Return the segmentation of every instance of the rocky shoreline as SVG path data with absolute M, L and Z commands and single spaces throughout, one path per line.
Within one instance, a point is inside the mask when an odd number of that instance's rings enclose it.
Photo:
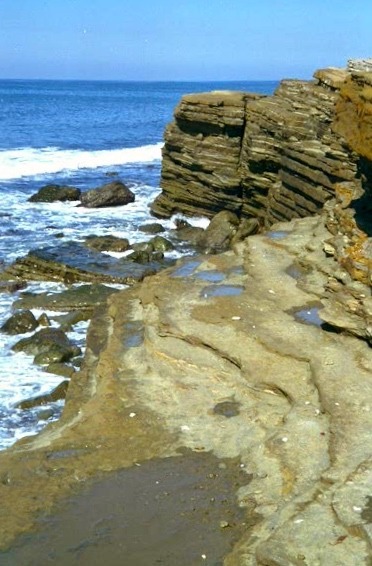
M 15 539 L 36 526 L 39 517 L 60 517 L 59 504 L 73 494 L 78 504 L 82 486 L 113 480 L 115 471 L 161 458 L 173 463 L 183 453 L 187 473 L 193 475 L 194 463 L 188 469 L 188 454 L 203 453 L 241 470 L 239 481 L 226 500 L 226 516 L 211 519 L 218 527 L 204 550 L 188 556 L 185 565 L 218 563 L 233 566 L 308 564 L 334 566 L 371 564 L 371 450 L 372 400 L 371 307 L 372 260 L 370 223 L 372 75 L 350 66 L 348 70 L 318 70 L 314 82 L 284 81 L 273 97 L 220 93 L 184 97 L 166 133 L 162 177 L 162 192 L 153 205 L 154 214 L 162 217 L 176 212 L 218 215 L 223 223 L 194 237 L 204 253 L 188 258 L 107 297 L 94 311 L 87 338 L 87 348 L 80 370 L 72 376 L 62 417 L 34 438 L 26 439 L 0 454 L 1 528 L 0 542 L 4 564 L 25 564 L 23 556 L 41 561 L 31 538 Z M 128 553 L 128 564 L 153 565 L 160 556 L 168 566 L 175 563 L 142 540 L 143 556 L 137 563 Z M 89 565 L 89 548 L 100 542 L 90 533 L 82 535 L 72 559 Z M 223 548 L 218 556 L 209 552 L 226 531 L 231 531 L 230 550 Z M 215 474 L 214 461 L 208 459 L 202 474 Z M 62 555 L 55 555 L 55 564 L 64 564 Z M 233 514 L 237 503 L 244 516 Z M 188 546 L 180 533 L 180 548 Z

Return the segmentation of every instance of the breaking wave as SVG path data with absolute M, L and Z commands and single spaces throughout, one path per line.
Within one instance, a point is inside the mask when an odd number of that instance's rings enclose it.
M 94 169 L 100 167 L 118 166 L 133 163 L 149 163 L 160 160 L 163 142 L 155 144 L 132 148 L 126 148 L 110 150 L 87 151 L 81 150 L 64 150 L 54 147 L 48 147 L 39 149 L 31 148 L 23 148 L 0 151 L 0 180 L 8 180 L 38 175 L 58 173 L 62 171 L 75 171 L 81 169 Z

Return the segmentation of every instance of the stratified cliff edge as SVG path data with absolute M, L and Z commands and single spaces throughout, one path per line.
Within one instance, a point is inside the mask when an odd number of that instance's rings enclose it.
M 345 145 L 345 140 L 331 129 L 340 87 L 348 74 L 345 70 L 330 69 L 315 72 L 315 81 L 283 80 L 272 97 L 261 96 L 232 92 L 217 92 L 184 96 L 175 112 L 174 121 L 166 129 L 161 182 L 162 192 L 153 205 L 152 210 L 158 216 L 168 216 L 176 211 L 188 214 L 204 214 L 210 217 L 223 208 L 239 213 L 245 217 L 257 217 L 265 227 L 276 221 L 301 217 L 316 213 L 334 193 L 335 184 L 342 182 L 355 182 L 358 177 L 357 158 Z
M 241 473 L 233 491 L 243 515 L 234 514 L 231 500 L 223 500 L 223 519 L 218 522 L 210 512 L 218 493 L 209 498 L 202 518 L 194 519 L 201 503 L 192 493 L 190 512 L 196 524 L 191 538 L 176 519 L 169 531 L 168 507 L 164 513 L 163 501 L 170 497 L 161 475 L 156 477 L 155 507 L 147 506 L 138 523 L 148 525 L 150 533 L 161 521 L 166 525 L 164 537 L 155 541 L 144 534 L 137 544 L 148 558 L 141 561 L 124 546 L 129 531 L 121 530 L 118 565 L 124 556 L 127 566 L 221 564 L 228 566 L 370 566 L 372 553 L 372 331 L 370 190 L 371 186 L 371 74 L 353 64 L 348 71 L 318 70 L 315 82 L 284 81 L 272 98 L 240 93 L 217 93 L 185 96 L 176 112 L 176 121 L 167 128 L 163 170 L 163 192 L 153 206 L 156 213 L 164 216 L 176 211 L 212 215 L 223 207 L 245 217 L 256 217 L 270 230 L 248 237 L 226 253 L 189 258 L 129 289 L 114 294 L 97 310 L 88 333 L 87 351 L 81 371 L 72 378 L 62 419 L 33 439 L 26 440 L 0 455 L 0 549 L 12 545 L 9 551 L 0 554 L 0 561 L 4 566 L 42 564 L 45 550 L 38 544 L 55 535 L 62 545 L 61 555 L 54 548 L 53 563 L 62 566 L 73 559 L 82 566 L 113 561 L 111 505 L 102 503 L 97 512 L 93 508 L 92 490 L 73 503 L 88 510 L 83 517 L 91 531 L 83 536 L 60 527 L 57 503 L 86 484 L 105 475 L 105 487 L 130 492 L 132 484 L 119 489 L 115 469 L 130 468 L 134 476 L 146 459 L 156 467 L 159 459 L 185 462 L 188 477 L 180 476 L 179 494 L 194 473 L 195 454 L 206 456 L 203 474 L 211 480 L 237 466 Z M 213 539 L 196 553 L 190 542 L 204 523 L 213 523 L 215 541 L 230 533 L 234 546 L 216 554 Z M 33 528 L 39 516 L 40 539 L 14 539 Z M 52 513 L 51 530 L 45 526 L 47 513 Z

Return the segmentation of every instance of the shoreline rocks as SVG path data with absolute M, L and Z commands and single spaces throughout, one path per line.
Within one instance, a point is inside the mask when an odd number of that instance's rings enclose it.
M 24 440 L 0 455 L 2 513 L 7 517 L 6 528 L 0 534 L 1 547 L 8 546 L 17 534 L 32 527 L 41 508 L 48 509 L 87 482 L 108 472 L 157 457 L 171 456 L 183 449 L 212 453 L 218 458 L 238 458 L 246 479 L 236 489 L 236 497 L 250 519 L 239 540 L 224 561 L 229 566 L 253 566 L 273 561 L 288 565 L 302 553 L 310 564 L 368 564 L 369 531 L 368 500 L 370 489 L 370 433 L 372 413 L 366 408 L 371 397 L 372 351 L 366 342 L 350 335 L 325 330 L 318 321 L 308 322 L 305 313 L 334 292 L 324 288 L 339 269 L 335 258 L 323 252 L 323 243 L 330 237 L 324 218 L 312 217 L 275 225 L 269 233 L 254 235 L 222 254 L 189 258 L 135 286 L 111 296 L 107 305 L 96 311 L 88 333 L 87 350 L 82 370 L 71 378 L 62 418 L 34 438 Z M 42 505 L 35 495 L 43 492 Z M 27 456 L 27 474 L 23 463 Z
M 44 517 L 85 483 L 97 481 L 103 475 L 128 466 L 135 473 L 147 459 L 152 463 L 188 451 L 211 454 L 224 466 L 226 457 L 238 462 L 244 477 L 234 493 L 244 513 L 244 528 L 237 543 L 224 558 L 225 566 L 257 566 L 275 564 L 369 565 L 372 540 L 371 487 L 372 312 L 370 204 L 372 172 L 369 149 L 369 75 L 332 69 L 317 71 L 314 82 L 284 80 L 272 98 L 223 92 L 185 97 L 176 111 L 176 122 L 168 127 L 164 151 L 163 192 L 153 205 L 154 213 L 165 216 L 176 210 L 192 213 L 201 208 L 210 216 L 224 204 L 216 231 L 212 220 L 209 233 L 218 232 L 210 246 L 207 231 L 201 233 L 180 222 L 179 233 L 184 230 L 209 252 L 228 251 L 185 259 L 123 291 L 111 295 L 94 311 L 87 338 L 87 348 L 81 370 L 72 375 L 62 418 L 34 438 L 24 440 L 0 455 L 0 491 L 5 528 L 0 533 L 0 547 L 15 550 L 23 543 L 18 536 L 34 527 L 40 513 Z M 349 131 L 347 118 L 351 114 L 355 119 Z M 220 528 L 229 528 L 229 521 L 222 520 Z

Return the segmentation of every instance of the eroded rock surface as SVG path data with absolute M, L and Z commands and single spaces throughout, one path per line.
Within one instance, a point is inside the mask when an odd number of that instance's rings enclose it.
M 219 92 L 184 96 L 175 111 L 174 120 L 165 131 L 161 182 L 162 192 L 153 204 L 152 209 L 157 216 L 168 216 L 178 211 L 191 215 L 202 213 L 210 217 L 220 210 L 229 210 L 243 217 L 256 217 L 262 225 L 268 226 L 274 222 L 315 214 L 334 193 L 336 184 L 345 182 L 360 184 L 355 155 L 347 147 L 344 140 L 331 128 L 339 90 L 349 73 L 340 69 L 326 69 L 315 72 L 315 81 L 283 80 L 273 96 L 264 97 L 247 93 Z
M 330 292 L 326 287 L 332 277 L 345 286 L 353 284 L 345 271 L 342 276 L 336 259 L 322 250 L 330 235 L 321 217 L 296 220 L 275 226 L 267 235 L 254 235 L 224 254 L 192 258 L 108 299 L 108 306 L 99 308 L 89 330 L 87 352 L 82 370 L 72 377 L 65 408 L 61 421 L 48 427 L 34 439 L 26 440 L 0 455 L 1 545 L 10 545 L 16 535 L 30 528 L 40 514 L 50 511 L 59 499 L 79 489 L 88 480 L 101 477 L 104 472 L 134 465 L 142 460 L 174 455 L 182 448 L 211 453 L 218 458 L 237 458 L 246 477 L 236 489 L 236 497 L 246 514 L 243 532 L 233 550 L 225 556 L 225 566 L 257 566 L 299 564 L 337 566 L 370 564 L 371 535 L 370 500 L 371 496 L 372 352 L 368 343 L 308 315 L 315 308 L 320 315 Z M 370 296 L 370 288 L 365 284 L 362 295 Z

